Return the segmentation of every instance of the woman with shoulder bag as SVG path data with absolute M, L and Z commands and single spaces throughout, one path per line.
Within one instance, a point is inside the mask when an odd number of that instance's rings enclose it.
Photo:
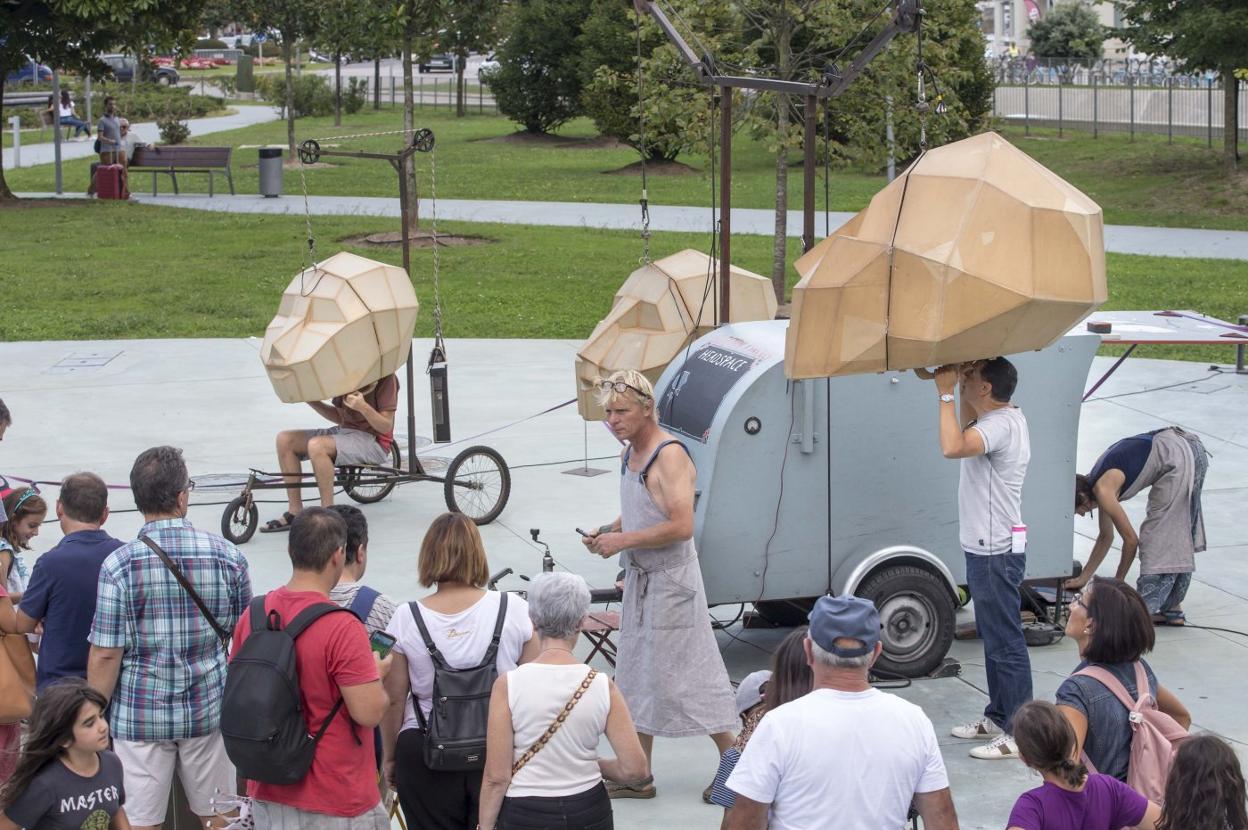
M 1082 751 L 1096 771 L 1126 781 L 1131 750 L 1132 730 L 1128 710 L 1114 693 L 1097 679 L 1077 673 L 1087 667 L 1097 667 L 1105 670 L 1119 680 L 1133 699 L 1139 696 L 1136 681 L 1136 662 L 1142 665 L 1158 709 L 1171 717 L 1185 729 L 1190 728 L 1191 716 L 1174 694 L 1159 683 L 1152 670 L 1142 656 L 1153 649 L 1155 641 L 1153 622 L 1144 601 L 1137 591 L 1121 580 L 1096 576 L 1071 603 L 1066 632 L 1078 645 L 1082 663 L 1057 689 L 1056 704 L 1073 728 L 1076 736 L 1075 757 Z
M 520 596 L 485 590 L 490 571 L 480 535 L 473 521 L 458 513 L 444 513 L 433 521 L 423 539 L 419 556 L 419 582 L 426 587 L 438 586 L 433 593 L 416 602 L 399 605 L 386 631 L 395 638 L 392 667 L 384 682 L 391 704 L 382 725 L 383 770 L 389 784 L 396 790 L 408 827 L 423 830 L 462 830 L 476 826 L 482 774 L 479 764 L 475 769 L 448 769 L 429 762 L 435 748 L 426 738 L 431 727 L 449 721 L 445 713 L 461 712 L 470 707 L 475 718 L 479 711 L 483 746 L 488 699 L 443 707 L 443 715 L 434 715 L 433 697 L 437 668 L 429 649 L 431 644 L 442 662 L 453 671 L 483 666 L 496 630 L 500 633 L 493 667 L 500 676 L 537 653 L 526 602 Z
M 582 621 L 590 606 L 590 592 L 583 578 L 571 573 L 543 573 L 534 579 L 529 594 L 529 612 L 540 643 L 536 659 L 497 679 L 491 698 L 485 774 L 481 792 L 480 829 L 485 830 L 533 830 L 555 827 L 571 830 L 612 830 L 612 807 L 603 779 L 643 784 L 649 777 L 648 763 L 623 696 L 609 678 L 576 659 L 573 653 Z M 599 758 L 598 745 L 604 732 L 616 753 L 616 758 Z

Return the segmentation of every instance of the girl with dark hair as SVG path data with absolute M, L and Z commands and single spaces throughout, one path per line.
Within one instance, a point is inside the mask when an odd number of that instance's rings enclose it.
M 1136 663 L 1141 664 L 1157 708 L 1169 715 L 1185 729 L 1190 728 L 1191 716 L 1179 699 L 1158 681 L 1143 655 L 1153 649 L 1155 633 L 1146 604 L 1139 593 L 1121 580 L 1096 576 L 1071 603 L 1066 634 L 1078 644 L 1081 660 L 1075 671 L 1091 666 L 1102 668 L 1119 680 L 1133 699 L 1138 698 Z M 1092 677 L 1072 673 L 1059 687 L 1056 694 L 1057 707 L 1070 723 L 1076 735 L 1075 758 L 1082 750 L 1095 771 L 1126 781 L 1132 736 L 1129 710 L 1110 689 Z
M 720 764 L 712 784 L 704 794 L 704 801 L 724 807 L 726 812 L 735 803 L 735 793 L 726 787 L 725 782 L 734 769 L 756 727 L 767 712 L 801 697 L 810 692 L 813 684 L 813 675 L 805 655 L 804 644 L 809 626 L 799 626 L 789 634 L 773 654 L 770 672 L 759 672 L 768 676 L 757 689 L 756 699 L 743 700 L 742 691 L 747 688 L 748 677 L 738 691 L 738 708 L 743 727 L 731 746 L 722 754 Z
M 29 570 L 21 558 L 20 551 L 30 549 L 30 540 L 37 536 L 48 511 L 47 504 L 33 487 L 26 487 L 13 490 L 4 497 L 3 504 L 7 520 L 0 522 L 0 579 L 4 585 L 13 604 L 19 603 L 29 578 Z
M 0 793 L 0 830 L 131 830 L 123 806 L 125 799 L 121 761 L 109 750 L 109 728 L 104 716 L 105 698 L 79 678 L 69 678 L 48 686 L 36 703 L 30 724 L 30 732 L 13 774 Z
M 1013 719 L 1014 737 L 1022 762 L 1042 775 L 1044 782 L 1042 786 L 1022 794 L 1016 802 L 1007 824 L 1008 830 L 1118 830 L 1125 827 L 1154 830 L 1161 808 L 1113 777 L 1089 772 L 1083 764 L 1074 760 L 1075 734 L 1069 723 L 1053 704 L 1043 701 L 1031 701 L 1020 707 Z
M 1228 744 L 1214 735 L 1206 734 L 1187 739 L 1180 745 L 1169 774 L 1165 791 L 1165 805 L 1156 830 L 1248 830 L 1248 814 L 1245 807 L 1245 781 L 1237 756 Z

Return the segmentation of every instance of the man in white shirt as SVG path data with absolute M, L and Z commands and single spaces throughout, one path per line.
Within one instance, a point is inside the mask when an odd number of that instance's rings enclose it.
M 842 830 L 899 830 L 905 825 L 912 802 L 923 819 L 925 830 L 956 830 L 958 825 L 945 768 L 931 723 L 919 707 L 869 686 L 868 673 L 881 651 L 879 613 L 870 601 L 852 596 L 822 597 L 811 610 L 805 651 L 814 676 L 813 691 L 764 715 L 726 784 L 737 795 L 725 822 L 729 830 L 816 830 L 833 827 Z
M 1030 457 L 1029 429 L 1022 410 L 1010 403 L 1018 381 L 1017 370 L 1007 358 L 999 357 L 969 364 L 940 367 L 935 378 L 940 401 L 939 434 L 942 452 L 946 458 L 962 460 L 958 495 L 960 542 L 965 555 L 967 584 L 974 606 L 976 629 L 984 645 L 989 700 L 981 718 L 951 729 L 956 738 L 989 741 L 970 750 L 972 757 L 988 760 L 1017 758 L 1017 748 L 1011 737 L 1011 719 L 1019 707 L 1033 697 L 1029 656 L 1020 618 L 1020 588 L 1026 567 L 1025 530 L 1018 550 L 1013 543 L 1013 527 L 1022 525 L 1022 488 Z M 961 415 L 959 419 L 953 392 L 960 379 Z

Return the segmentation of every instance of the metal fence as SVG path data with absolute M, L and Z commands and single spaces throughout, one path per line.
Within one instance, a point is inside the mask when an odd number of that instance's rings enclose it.
M 420 74 L 413 78 L 413 96 L 416 107 L 424 109 L 445 109 L 453 112 L 455 108 L 455 81 L 453 77 L 443 79 Z M 465 106 L 468 111 L 482 113 L 496 113 L 498 107 L 487 86 L 470 81 L 465 78 Z M 388 77 L 382 76 L 378 98 L 383 106 L 402 106 L 404 98 L 402 77 Z M 374 100 L 374 78 L 366 75 L 366 107 L 371 107 Z
M 1209 81 L 1218 79 L 1213 73 L 1189 72 L 1172 60 L 1161 58 L 1104 59 L 1092 61 L 1067 58 L 1038 58 L 1027 57 L 989 59 L 989 65 L 998 84 L 1009 85 L 1033 84 L 1091 84 L 1095 81 L 1103 85 L 1125 85 L 1129 82 L 1137 86 L 1152 86 L 1163 87 L 1172 83 L 1179 87 L 1205 87 Z
M 1209 145 L 1222 138 L 1224 126 L 1224 103 L 1222 83 L 1207 80 L 1202 87 L 1186 87 L 1171 78 L 1162 86 L 1136 84 L 1130 78 L 1122 85 L 1099 82 L 1094 75 L 1088 84 L 1042 84 L 998 85 L 994 92 L 993 113 L 1000 119 L 1028 130 L 1033 127 L 1056 128 L 1060 133 L 1067 129 L 1092 132 L 1094 136 L 1104 132 L 1165 134 L 1172 139 L 1175 135 L 1205 138 Z M 1237 85 L 1239 129 L 1241 140 L 1248 140 L 1248 83 L 1240 81 Z

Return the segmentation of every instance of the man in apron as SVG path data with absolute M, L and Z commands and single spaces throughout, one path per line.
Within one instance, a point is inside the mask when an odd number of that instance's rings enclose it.
M 621 553 L 625 582 L 615 681 L 630 710 L 648 759 L 652 756 L 654 736 L 671 737 L 710 735 L 720 754 L 731 745 L 736 717 L 734 694 L 711 626 L 701 572 L 693 539 L 696 470 L 684 446 L 658 426 L 652 385 L 639 371 L 618 371 L 602 382 L 598 400 L 606 412 L 608 425 L 617 438 L 627 443 L 621 462 L 621 516 L 582 539 L 588 550 L 605 558 Z M 651 798 L 656 794 L 652 780 L 609 784 L 612 797 Z
M 1076 475 L 1075 510 L 1082 517 L 1100 508 L 1099 533 L 1087 563 L 1079 576 L 1065 582 L 1068 589 L 1079 590 L 1091 579 L 1112 545 L 1116 529 L 1122 540 L 1122 552 L 1116 578 L 1125 579 L 1138 551 L 1140 559 L 1140 575 L 1137 586 L 1156 624 L 1183 625 L 1186 617 L 1180 607 L 1190 584 L 1195 554 L 1206 548 L 1201 499 L 1208 455 L 1198 437 L 1175 426 L 1121 439 L 1104 452 L 1087 475 Z M 1147 515 L 1137 534 L 1121 504 L 1148 488 Z

